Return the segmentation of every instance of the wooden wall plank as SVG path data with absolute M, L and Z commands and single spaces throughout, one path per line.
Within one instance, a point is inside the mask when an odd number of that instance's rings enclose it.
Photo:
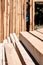
M 5 0 L 2 0 L 1 3 L 1 38 L 3 41 L 4 35 L 3 31 L 4 33 L 4 24 L 3 26 L 4 22 L 3 23 L 4 20 L 4 12 L 5 6 L 4 8 L 5 4 L 4 6 L 5 2 L 4 4 Z
M 10 15 L 10 0 L 8 0 L 7 8 L 9 9 L 7 9 L 8 13 L 7 16 L 8 14 L 7 26 L 6 24 L 7 28 L 6 33 L 7 33 L 7 37 L 8 37 L 10 33 L 9 32 L 9 26 L 10 20 L 9 15 L 10 17 L 9 13 Z
M 10 33 L 14 32 L 13 31 L 13 0 L 10 0 Z
M 16 13 L 15 15 L 16 11 L 16 0 L 13 0 L 13 32 L 16 32 L 15 27 L 16 29 L 16 24 L 15 26 L 16 22 L 15 23 L 16 20 Z
M 5 6 L 4 17 L 4 40 L 7 36 L 7 27 L 8 15 L 8 0 L 5 0 Z
M 22 12 L 21 16 L 22 14 L 21 18 L 22 16 L 21 22 L 22 20 L 22 31 L 24 31 L 24 26 L 25 28 L 24 23 L 24 0 L 22 0 L 22 7 L 21 12 L 22 10 L 21 14 Z
M 2 0 L 2 4 L 0 0 L 0 14 L 1 12 L 0 17 L 0 40 L 2 37 L 2 41 L 4 37 L 4 40 L 6 38 L 10 35 L 8 34 L 15 32 L 18 38 L 19 38 L 19 34 L 21 31 L 25 31 L 26 29 L 26 0 L 20 0 L 22 1 L 18 0 Z M 1 7 L 2 5 L 2 9 Z M 4 8 L 4 6 L 5 6 L 5 7 Z M 24 10 L 23 11 L 23 9 L 24 9 Z M 2 16 L 1 17 L 1 15 L 2 15 Z M 1 21 L 2 21 L 2 22 L 1 23 Z
M 21 7 L 22 0 L 21 1 L 19 0 L 19 32 L 23 31 L 22 30 L 21 25 L 21 9 L 22 5 Z
M 1 0 L 0 1 L 0 43 L 1 41 Z
M 24 23 L 25 27 L 24 25 L 24 31 L 26 31 L 26 0 L 24 0 Z
M 30 0 L 30 30 L 33 30 L 33 0 Z

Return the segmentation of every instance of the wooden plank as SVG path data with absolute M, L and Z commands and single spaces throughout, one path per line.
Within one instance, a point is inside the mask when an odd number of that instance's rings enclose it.
M 16 24 L 15 26 L 16 22 L 16 0 L 13 0 L 13 33 L 16 32 Z
M 5 46 L 5 50 L 7 61 L 8 65 L 22 65 L 20 60 L 15 49 L 11 43 L 10 44 L 6 44 Z
M 8 19 L 6 25 L 7 28 L 6 32 L 7 38 L 9 35 L 9 29 L 10 17 L 9 18 L 10 14 L 10 0 L 8 0 L 7 7 L 7 15 Z
M 15 44 L 17 52 L 20 58 L 23 65 L 36 65 L 34 63 L 30 57 L 25 50 L 19 41 L 15 34 L 13 34 L 14 38 L 16 41 L 16 46 Z
M 43 41 L 43 34 L 40 33 L 36 31 L 30 31 L 30 33 L 42 41 Z
M 9 44 L 10 43 L 11 43 L 10 37 L 7 38 Z
M 4 18 L 4 39 L 6 39 L 7 35 L 7 28 L 6 24 L 7 26 L 8 16 L 8 0 L 5 0 L 5 7 Z
M 15 45 L 15 41 L 12 34 L 10 34 L 10 38 L 13 44 L 14 43 Z
M 30 50 L 30 52 L 40 65 L 43 65 L 43 42 L 42 42 L 38 39 L 32 35 L 27 32 L 21 32 L 20 35 L 20 39 L 28 50 L 29 52 Z
M 10 0 L 10 33 L 14 32 L 13 31 L 13 0 Z
M 4 16 L 5 4 L 5 0 L 2 0 L 1 3 L 1 39 L 3 42 L 4 35 L 3 31 L 4 32 L 3 26 L 4 27 L 3 23 L 4 24 L 3 20 L 4 22 Z
M 6 61 L 5 63 L 5 55 L 4 51 L 5 53 L 4 47 L 4 43 L 3 46 L 3 50 L 2 55 L 3 59 L 2 64 L 5 65 Z
M 24 7 L 25 9 L 24 4 L 25 3 L 24 0 L 22 0 L 21 3 L 22 3 L 21 6 L 22 7 L 21 12 L 21 18 L 22 24 L 21 22 L 22 26 L 22 30 L 23 32 L 25 28 L 24 21 L 25 23 L 24 18 L 25 20 L 24 16 L 25 12 L 24 14 Z
M 22 1 L 22 0 L 21 1 L 19 0 L 19 34 L 22 30 L 21 22 L 22 24 L 21 19 L 21 9 L 22 5 L 21 7 Z
M 24 0 L 24 23 L 25 27 L 24 25 L 24 31 L 26 31 L 26 0 Z
M 21 17 L 20 19 L 21 16 L 18 14 L 22 13 L 20 11 L 20 0 L 16 0 L 16 34 L 19 39 L 19 32 L 20 28 L 19 30 L 20 26 L 21 25 L 19 25 L 21 21 L 20 22 Z
M 6 38 L 3 42 L 3 44 L 9 43 L 8 42 Z
M 43 0 L 33 0 L 36 2 L 43 2 Z
M 3 60 L 2 56 L 3 46 L 2 48 L 2 43 L 0 43 L 0 65 L 2 65 L 2 60 Z
M 33 0 L 30 0 L 30 5 L 31 3 L 30 10 L 30 30 L 33 30 Z
M 1 41 L 1 0 L 0 1 L 0 43 Z
M 43 34 L 43 28 L 39 29 L 37 29 L 37 31 Z

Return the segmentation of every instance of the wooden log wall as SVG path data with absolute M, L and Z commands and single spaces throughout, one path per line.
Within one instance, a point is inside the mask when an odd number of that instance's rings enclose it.
M 24 0 L 0 0 L 0 42 L 2 42 L 4 38 L 5 40 L 10 34 L 11 33 L 16 33 L 16 34 L 19 39 L 19 34 L 21 31 L 25 31 L 26 29 L 26 21 L 25 23 L 26 19 L 26 1 Z

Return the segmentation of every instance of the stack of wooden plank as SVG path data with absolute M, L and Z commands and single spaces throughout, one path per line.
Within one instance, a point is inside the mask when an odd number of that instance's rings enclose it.
M 43 65 L 43 34 L 38 31 L 22 32 L 20 33 L 20 41 L 18 39 L 15 33 L 12 34 L 10 34 L 10 37 L 9 37 L 3 41 L 3 44 L 0 44 L 0 65 L 6 65 L 7 64 L 7 65 Z M 33 61 L 33 58 L 34 58 L 34 60 L 36 60 L 36 62 Z M 27 53 L 27 51 L 30 53 Z M 20 41 L 22 41 L 20 42 Z M 30 56 L 30 55 L 32 55 Z M 32 57 L 34 57 L 32 58 Z M 22 43 L 21 43 L 22 42 Z M 32 56 L 32 57 L 31 56 Z M 36 63 L 37 62 L 37 63 Z
M 35 59 L 39 64 L 39 65 L 43 65 L 43 29 L 39 29 L 41 30 L 27 32 L 21 32 L 20 35 L 20 40 L 27 49 Z
M 1 55 L 0 60 L 0 64 L 3 65 L 35 65 L 35 64 L 31 58 L 28 54 L 25 49 L 19 41 L 18 38 L 17 38 L 15 33 L 9 35 L 11 36 L 9 37 L 3 41 L 3 43 L 0 48 L 1 53 L 0 51 L 1 54 L 0 55 Z

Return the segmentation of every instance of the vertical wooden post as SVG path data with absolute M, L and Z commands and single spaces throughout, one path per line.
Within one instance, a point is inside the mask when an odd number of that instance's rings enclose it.
M 0 43 L 1 41 L 1 0 L 0 1 Z
M 7 26 L 8 16 L 8 0 L 5 0 L 5 7 L 4 18 L 4 40 L 7 36 L 7 27 L 6 24 Z
M 33 30 L 33 0 L 30 0 L 30 30 Z
M 9 13 L 10 15 L 10 0 L 8 0 L 8 5 L 7 6 L 8 10 L 7 8 L 8 13 L 7 16 L 8 17 L 7 24 L 7 31 L 6 29 L 7 37 L 8 37 L 10 33 L 9 32 L 9 24 L 10 20 L 9 15 L 10 17 Z
M 10 0 L 10 33 L 13 33 L 13 0 Z
M 24 23 L 25 27 L 24 25 L 24 31 L 26 31 L 26 0 L 24 0 Z
M 16 11 L 17 15 L 16 25 L 17 23 L 16 27 L 17 26 L 16 30 L 18 38 L 19 38 L 19 35 L 20 31 L 19 33 L 20 27 L 19 29 L 20 26 L 19 25 L 20 21 L 21 23 L 20 18 L 21 20 L 20 15 L 20 0 L 18 0 L 16 5 L 19 6 L 17 8 L 18 11 Z M 18 4 L 19 5 L 17 5 L 17 4 Z
M 22 0 L 21 4 L 22 3 L 21 15 L 21 21 L 22 27 L 22 31 L 24 31 L 25 25 L 24 26 L 25 20 L 24 21 L 25 17 L 24 14 L 25 16 L 25 10 L 24 12 L 25 7 L 25 3 L 24 0 Z
M 15 28 L 16 30 L 16 24 L 15 26 L 16 22 L 16 0 L 13 0 L 13 32 L 16 32 Z
M 4 36 L 4 32 L 3 34 L 4 30 L 4 17 L 5 5 L 5 0 L 2 0 L 1 3 L 1 31 L 2 35 L 1 33 L 2 40 L 3 42 Z
M 21 5 L 22 7 L 21 3 L 22 5 L 22 0 L 19 0 L 19 32 L 23 31 L 22 30 L 22 26 L 21 23 L 22 25 L 21 14 Z
M 35 1 L 33 0 L 33 29 L 34 31 L 35 21 L 35 19 L 34 21 L 35 17 Z
M 16 24 L 15 22 L 16 28 L 16 36 L 17 34 L 17 21 L 18 23 L 17 16 L 18 8 L 18 4 L 17 0 L 16 1 L 16 14 L 15 12 L 16 16 Z

